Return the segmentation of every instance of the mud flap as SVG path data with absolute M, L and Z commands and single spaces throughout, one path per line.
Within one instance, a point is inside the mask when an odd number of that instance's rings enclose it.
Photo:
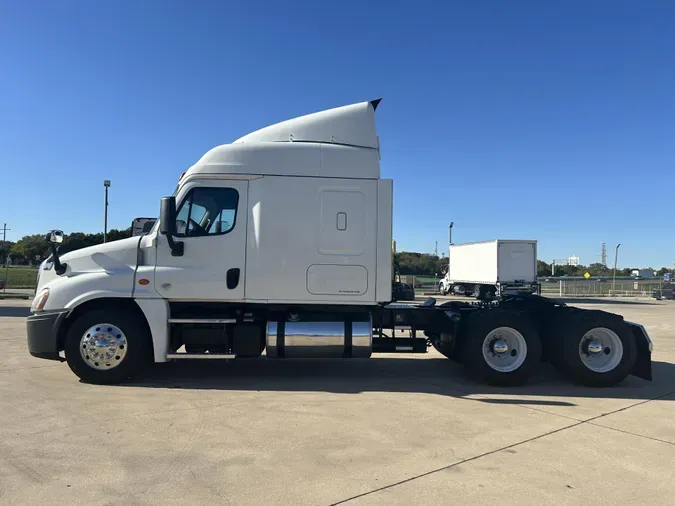
M 640 378 L 650 381 L 652 381 L 652 372 L 651 355 L 653 347 L 652 342 L 643 326 L 639 324 L 627 321 L 625 321 L 630 327 L 633 333 L 637 347 L 637 356 L 631 374 Z

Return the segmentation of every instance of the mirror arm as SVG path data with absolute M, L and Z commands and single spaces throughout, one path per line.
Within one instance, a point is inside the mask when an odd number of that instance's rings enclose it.
M 183 256 L 184 252 L 184 243 L 179 241 L 174 241 L 172 234 L 166 234 L 168 244 L 171 250 L 172 256 Z
M 64 274 L 67 268 L 67 264 L 63 263 L 63 265 L 60 261 L 57 250 L 57 247 L 55 243 L 51 243 L 51 247 L 53 258 L 55 273 L 60 276 Z

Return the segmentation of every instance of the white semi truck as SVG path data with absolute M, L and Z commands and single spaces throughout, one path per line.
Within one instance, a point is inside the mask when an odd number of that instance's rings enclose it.
M 470 243 L 449 245 L 449 258 L 448 269 L 439 284 L 439 292 L 443 295 L 450 293 L 461 295 L 472 295 L 481 300 L 492 300 L 498 295 L 521 293 L 540 293 L 537 278 L 537 242 L 533 240 L 506 240 L 502 239 Z
M 593 386 L 611 386 L 630 374 L 651 380 L 651 342 L 643 327 L 608 312 L 579 310 L 539 297 L 504 297 L 493 303 L 450 302 L 437 306 L 433 298 L 420 305 L 392 305 L 392 181 L 380 177 L 380 146 L 375 126 L 376 100 L 306 115 L 253 132 L 232 143 L 213 148 L 181 176 L 174 196 L 162 198 L 159 219 L 149 233 L 63 254 L 57 253 L 64 234 L 56 229 L 48 234 L 53 254 L 40 266 L 37 290 L 27 322 L 28 350 L 35 357 L 66 361 L 74 373 L 87 383 L 116 383 L 142 373 L 148 363 L 187 359 L 256 358 L 365 358 L 376 352 L 425 353 L 430 345 L 444 355 L 462 362 L 478 377 L 493 384 L 508 385 L 525 382 L 542 359 L 551 361 L 572 379 Z M 410 331 L 405 338 L 395 331 L 402 326 Z

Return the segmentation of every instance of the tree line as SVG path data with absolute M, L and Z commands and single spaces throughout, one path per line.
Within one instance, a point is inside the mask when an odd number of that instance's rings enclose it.
M 574 266 L 566 265 L 555 265 L 555 277 L 563 276 L 582 277 L 587 272 L 593 277 L 609 277 L 614 275 L 614 269 L 598 262 L 587 266 L 581 265 Z M 675 274 L 675 269 L 671 269 L 664 267 L 657 269 L 650 267 L 631 267 L 631 268 L 616 269 L 616 276 L 630 276 L 633 270 L 649 270 L 655 272 L 658 276 L 662 276 L 667 273 Z M 537 275 L 541 277 L 552 276 L 552 265 L 538 259 L 537 264 Z
M 9 255 L 11 265 L 34 265 L 39 263 L 50 254 L 50 246 L 44 234 L 27 235 L 15 242 L 7 241 L 0 241 L 0 263 L 4 264 Z M 395 256 L 395 262 L 400 275 L 425 275 L 429 276 L 442 275 L 447 269 L 447 258 L 425 253 L 409 252 L 397 252 Z M 600 263 L 593 263 L 587 266 L 581 265 L 576 266 L 560 265 L 555 265 L 555 276 L 582 276 L 587 272 L 594 277 L 613 275 L 613 269 Z M 65 236 L 59 251 L 63 253 L 94 245 L 103 243 L 103 234 L 75 232 Z M 131 237 L 131 227 L 123 230 L 112 229 L 107 234 L 107 240 L 111 241 Z M 537 276 L 544 277 L 552 275 L 552 265 L 541 260 L 537 260 Z M 617 269 L 616 276 L 630 276 L 632 271 L 638 267 Z M 664 267 L 658 269 L 651 269 L 660 276 L 669 272 L 675 274 L 675 270 Z
M 411 252 L 397 252 L 395 260 L 400 274 L 421 275 L 431 276 L 444 274 L 447 269 L 448 259 L 431 254 Z M 605 266 L 601 263 L 592 263 L 588 266 L 582 265 L 573 266 L 561 265 L 555 265 L 555 276 L 584 276 L 587 271 L 593 277 L 608 277 L 613 275 L 613 268 Z M 658 277 L 668 273 L 675 274 L 675 270 L 664 267 L 657 269 L 638 267 L 617 269 L 616 276 L 630 276 L 632 271 L 636 269 L 645 269 L 655 271 Z M 537 259 L 537 277 L 544 277 L 552 276 L 552 264 Z
M 447 258 L 440 258 L 436 255 L 412 252 L 397 252 L 395 255 L 395 262 L 398 268 L 400 274 L 404 275 L 408 274 L 415 275 L 440 275 L 447 270 Z

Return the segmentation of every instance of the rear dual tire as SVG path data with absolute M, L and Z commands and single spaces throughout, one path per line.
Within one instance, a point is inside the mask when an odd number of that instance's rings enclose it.
M 565 377 L 577 383 L 591 387 L 607 387 L 615 385 L 631 374 L 637 357 L 637 346 L 631 329 L 620 317 L 599 311 L 589 311 L 561 308 L 543 328 L 547 331 L 547 357 Z M 478 310 L 467 316 L 460 329 L 459 349 L 452 353 L 459 356 L 472 375 L 492 385 L 511 386 L 525 383 L 539 364 L 542 354 L 542 346 L 536 324 L 526 312 L 498 308 Z M 446 356 L 451 356 L 440 341 L 434 347 Z
M 590 312 L 569 310 L 561 310 L 552 321 L 550 327 L 550 360 L 564 376 L 577 383 L 592 387 L 607 387 L 615 385 L 623 380 L 631 373 L 637 357 L 637 346 L 631 329 L 620 317 L 599 311 Z
M 525 312 L 495 309 L 478 310 L 469 316 L 463 331 L 462 354 L 464 363 L 471 373 L 479 379 L 493 385 L 502 386 L 515 386 L 526 382 L 540 362 L 542 349 L 541 342 L 537 331 Z
M 442 333 L 437 334 L 433 334 L 430 338 L 432 345 L 436 350 L 447 358 L 455 360 L 456 358 L 454 352 L 456 343 L 452 334 Z

